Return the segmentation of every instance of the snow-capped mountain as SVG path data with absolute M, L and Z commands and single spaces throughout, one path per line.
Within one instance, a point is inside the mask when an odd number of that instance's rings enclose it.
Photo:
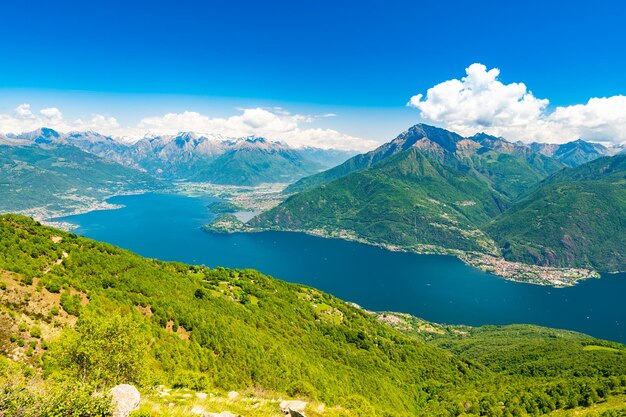
M 349 158 L 353 153 L 343 151 L 312 148 L 295 149 L 282 142 L 270 141 L 264 138 L 253 136 L 241 138 L 229 139 L 218 136 L 205 136 L 190 132 L 182 132 L 175 135 L 147 136 L 132 144 L 123 143 L 108 136 L 91 131 L 62 134 L 48 128 L 42 128 L 31 132 L 0 138 L 0 143 L 12 146 L 65 144 L 77 147 L 84 151 L 129 167 L 142 170 L 160 178 L 172 180 L 187 180 L 239 185 L 254 185 L 266 182 L 290 182 L 302 177 L 333 166 Z

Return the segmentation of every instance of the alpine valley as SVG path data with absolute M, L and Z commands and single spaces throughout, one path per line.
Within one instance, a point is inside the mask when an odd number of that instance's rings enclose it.
M 94 132 L 72 132 L 64 135 L 46 127 L 34 131 L 17 135 L 0 136 L 0 211 L 24 213 L 42 219 L 108 207 L 104 200 L 112 195 L 137 193 L 149 191 L 172 191 L 174 182 L 208 182 L 221 185 L 252 186 L 268 183 L 288 183 L 305 175 L 314 173 L 342 162 L 354 153 L 345 151 L 320 149 L 308 147 L 295 149 L 283 144 L 255 137 L 228 140 L 201 136 L 191 133 L 182 133 L 173 136 L 145 137 L 131 145 Z
M 129 383 L 140 389 L 142 400 L 131 416 L 295 416 L 322 417 L 588 415 L 615 416 L 626 411 L 626 347 L 572 331 L 520 324 L 475 327 L 434 323 L 405 313 L 371 311 L 308 286 L 285 282 L 251 269 L 230 269 L 145 258 L 115 246 L 59 230 L 19 214 L 0 215 L 0 416 L 111 416 L 115 403 L 107 394 L 112 386 Z M 564 287 L 606 271 L 625 271 L 626 154 L 583 141 L 562 145 L 563 153 L 484 134 L 468 137 L 419 123 L 371 152 L 354 156 L 342 151 L 292 147 L 255 137 L 230 140 L 183 133 L 174 136 L 146 137 L 131 145 L 93 132 L 62 134 L 49 129 L 1 137 L 2 210 L 38 217 L 115 208 L 105 200 L 112 195 L 148 192 L 201 194 L 210 190 L 211 200 L 204 208 L 218 215 L 204 229 L 209 232 L 291 231 L 362 242 L 397 251 L 456 255 L 469 264 L 515 281 Z M 240 212 L 257 213 L 247 221 Z
M 0 10 L 0 417 L 626 417 L 626 3 L 614 0 L 574 1 L 213 1 L 6 1 Z
M 453 254 L 472 265 L 510 279 L 558 286 L 571 285 L 580 279 L 597 276 L 596 271 L 624 271 L 626 266 L 623 249 L 626 245 L 625 155 L 601 156 L 610 153 L 608 149 L 579 141 L 559 147 L 563 149 L 576 149 L 576 157 L 565 159 L 568 163 L 592 161 L 574 168 L 522 144 L 483 134 L 465 138 L 444 129 L 418 124 L 373 151 L 355 156 L 337 167 L 302 179 L 286 188 L 285 193 L 289 195 L 284 202 L 244 223 L 228 215 L 217 218 L 207 229 L 213 231 L 248 231 L 271 230 L 295 231 L 359 241 L 382 246 L 392 250 Z

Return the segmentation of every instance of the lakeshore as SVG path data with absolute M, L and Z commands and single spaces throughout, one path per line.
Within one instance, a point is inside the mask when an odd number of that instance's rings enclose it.
M 450 254 L 428 255 L 384 248 L 341 239 L 322 238 L 308 234 L 273 231 L 251 233 L 217 234 L 203 232 L 200 227 L 215 218 L 206 208 L 215 199 L 207 197 L 192 198 L 176 194 L 148 194 L 117 197 L 109 199 L 110 204 L 124 205 L 122 209 L 97 211 L 58 220 L 80 225 L 72 232 L 119 246 L 150 258 L 214 267 L 251 268 L 264 271 L 273 277 L 314 287 L 358 304 L 371 311 L 393 311 L 406 313 L 437 323 L 469 325 L 527 323 L 578 331 L 616 341 L 626 340 L 623 317 L 626 317 L 622 297 L 626 289 L 626 274 L 602 274 L 601 279 L 583 279 L 576 285 L 558 288 L 546 285 L 531 285 L 501 278 L 468 265 Z

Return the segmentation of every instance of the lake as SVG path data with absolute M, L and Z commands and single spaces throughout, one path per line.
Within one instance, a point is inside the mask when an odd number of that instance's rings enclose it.
M 527 323 L 574 330 L 614 341 L 626 342 L 626 274 L 611 274 L 585 281 L 574 287 L 558 289 L 508 281 L 470 267 L 453 257 L 392 252 L 359 243 L 320 238 L 298 233 L 276 232 L 224 235 L 205 233 L 199 228 L 214 217 L 205 206 L 215 199 L 169 194 L 145 194 L 110 198 L 108 202 L 125 206 L 116 210 L 95 211 L 61 219 L 78 225 L 77 234 L 116 245 L 148 257 L 216 267 L 253 268 L 280 279 L 312 286 L 370 310 L 405 312 L 434 322 L 469 325 Z

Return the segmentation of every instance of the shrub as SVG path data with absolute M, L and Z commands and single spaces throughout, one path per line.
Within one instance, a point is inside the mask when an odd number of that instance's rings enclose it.
M 203 288 L 199 288 L 195 290 L 194 294 L 195 298 L 202 299 L 208 298 L 207 297 L 207 293 Z
M 40 327 L 39 326 L 35 326 L 31 328 L 30 332 L 30 336 L 36 338 L 41 338 L 42 334 L 42 331 Z
M 69 314 L 76 316 L 80 315 L 81 306 L 80 301 L 81 301 L 80 296 L 76 294 L 72 296 L 69 291 L 65 291 L 61 296 L 60 301 L 61 307 Z
M 50 281 L 46 281 L 45 286 L 48 291 L 52 293 L 59 293 L 62 287 L 61 283 L 55 280 L 48 280 Z

